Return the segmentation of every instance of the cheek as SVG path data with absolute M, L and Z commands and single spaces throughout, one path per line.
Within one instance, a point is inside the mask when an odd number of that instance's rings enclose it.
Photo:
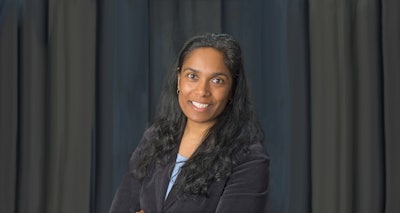
M 195 88 L 196 85 L 195 84 L 191 84 L 190 82 L 181 81 L 180 85 L 180 89 L 183 95 L 187 95 L 191 93 Z
M 220 101 L 223 102 L 228 102 L 230 95 L 230 91 L 229 89 L 225 89 L 225 90 L 219 92 L 216 98 Z

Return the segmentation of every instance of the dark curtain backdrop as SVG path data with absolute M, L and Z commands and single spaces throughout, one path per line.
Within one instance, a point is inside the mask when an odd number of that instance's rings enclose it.
M 67 213 L 107 212 L 116 189 L 126 168 L 128 159 L 156 111 L 164 75 L 171 68 L 175 58 L 184 41 L 193 35 L 203 32 L 228 32 L 239 40 L 243 48 L 245 65 L 257 113 L 266 134 L 266 149 L 272 158 L 269 208 L 272 213 L 400 213 L 400 110 L 400 2 L 389 0 L 251 0 L 80 0 L 0 0 L 0 212 Z

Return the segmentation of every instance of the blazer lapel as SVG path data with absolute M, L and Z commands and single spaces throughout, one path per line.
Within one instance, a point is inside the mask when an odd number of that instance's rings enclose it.
M 176 156 L 176 152 L 174 152 L 174 153 L 170 158 L 167 164 L 164 168 L 160 168 L 159 176 L 156 181 L 157 182 L 156 187 L 157 191 L 157 203 L 160 204 L 159 212 L 161 212 L 161 209 L 164 209 L 165 204 L 166 200 L 165 197 L 168 185 L 169 185 L 170 178 L 173 168 L 175 164 Z M 170 194 L 174 192 L 173 188 L 172 188 L 167 198 L 167 200 L 171 197 Z
M 172 186 L 171 190 L 166 198 L 165 197 L 167 187 L 168 187 L 172 171 L 173 171 L 175 165 L 177 153 L 178 153 L 178 149 L 176 149 L 173 153 L 172 157 L 171 157 L 167 167 L 164 172 L 165 175 L 162 176 L 166 178 L 163 178 L 163 185 L 164 189 L 163 194 L 163 212 L 170 208 L 177 199 L 177 192 L 176 187 Z M 179 176 L 178 174 L 178 176 L 177 179 Z
M 163 212 L 164 212 L 170 208 L 175 202 L 177 199 L 177 191 L 174 186 L 173 186 L 166 199 L 163 206 Z

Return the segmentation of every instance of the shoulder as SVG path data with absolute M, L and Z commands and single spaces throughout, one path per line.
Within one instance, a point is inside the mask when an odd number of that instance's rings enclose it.
M 246 148 L 247 151 L 246 152 L 241 154 L 237 159 L 237 165 L 238 165 L 251 161 L 259 161 L 264 163 L 269 164 L 270 158 L 267 153 L 264 146 L 260 143 L 253 143 Z
M 263 145 L 259 143 L 249 145 L 247 153 L 238 158 L 236 165 L 233 168 L 232 173 L 230 177 L 231 180 L 234 179 L 243 181 L 248 182 L 252 182 L 255 186 L 260 187 L 266 189 L 269 183 L 270 165 L 270 158 L 267 154 L 265 149 Z
M 269 171 L 269 162 L 270 160 L 264 148 L 261 144 L 253 144 L 248 147 L 249 149 L 247 153 L 243 155 L 234 167 L 231 174 L 228 178 L 216 212 L 234 212 L 238 209 L 246 209 L 246 212 L 265 212 L 265 210 L 268 199 Z

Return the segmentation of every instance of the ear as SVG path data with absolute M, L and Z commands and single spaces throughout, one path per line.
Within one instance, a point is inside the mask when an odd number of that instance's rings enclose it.
M 233 102 L 233 97 L 231 95 L 228 100 L 228 104 L 232 104 Z

